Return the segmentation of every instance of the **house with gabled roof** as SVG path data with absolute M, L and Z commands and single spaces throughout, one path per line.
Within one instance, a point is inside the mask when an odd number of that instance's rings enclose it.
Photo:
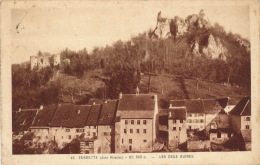
M 158 129 L 157 130 L 158 106 L 157 95 L 147 94 L 121 94 L 119 100 L 118 109 L 116 115 L 116 140 L 115 138 L 116 144 L 116 152 L 120 153 L 131 152 L 151 152 L 153 149 L 156 136 Z
M 14 113 L 13 118 L 12 129 L 13 135 L 23 135 L 28 132 L 30 127 L 34 121 L 35 119 L 35 117 L 38 112 L 38 111 L 42 109 L 42 106 L 41 108 L 35 109 L 20 109 Z
M 102 108 L 101 110 L 99 119 L 97 124 L 98 126 L 98 133 L 99 149 L 99 153 L 115 153 L 115 118 L 118 104 L 118 100 L 107 100 L 102 104 Z
M 205 127 L 205 117 L 206 119 L 204 107 L 203 103 L 201 99 L 194 99 L 192 100 L 185 100 L 185 102 L 187 113 L 187 128 L 190 130 L 203 130 Z
M 56 110 L 57 106 L 58 105 L 51 105 L 49 106 L 44 106 L 37 114 L 32 124 L 29 129 L 30 131 L 34 133 L 34 136 L 33 141 L 39 143 L 46 141 L 48 141 L 50 138 L 50 124 Z
M 101 110 L 102 106 L 102 104 L 93 104 L 91 107 L 89 114 L 89 116 L 84 124 L 85 124 L 85 133 L 86 131 L 85 137 L 90 138 L 97 138 L 98 134 L 98 123 Z
M 240 100 L 240 101 L 229 113 L 231 122 L 231 126 L 238 135 L 242 130 L 251 130 L 251 98 L 249 97 L 245 97 Z
M 170 109 L 186 108 L 187 116 L 187 129 L 192 130 L 203 130 L 207 124 L 208 125 L 211 122 L 213 118 L 217 116 L 220 111 L 226 106 L 228 100 L 227 98 L 224 98 L 220 99 L 201 99 L 181 100 L 171 100 L 170 103 Z
M 85 123 L 86 123 L 89 117 L 91 106 L 87 105 L 83 105 L 65 104 L 60 104 L 55 112 L 51 122 L 50 125 L 50 134 L 51 140 L 53 140 L 57 142 L 58 143 L 58 147 L 61 148 L 63 147 L 73 139 L 80 136 L 82 134 L 86 133 L 85 127 Z
M 178 148 L 179 145 L 185 142 L 186 142 L 187 138 L 186 118 L 186 109 L 185 107 L 183 108 L 169 108 L 168 125 L 168 148 L 173 151 Z

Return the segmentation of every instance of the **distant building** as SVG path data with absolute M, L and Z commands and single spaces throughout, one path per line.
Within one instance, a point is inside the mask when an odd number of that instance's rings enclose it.
M 33 109 L 22 109 L 20 108 L 19 110 L 15 112 L 14 117 L 12 120 L 13 122 L 12 129 L 13 135 L 21 135 L 21 136 L 27 133 L 28 132 L 30 127 L 34 121 L 36 115 L 40 109 L 41 108 Z
M 251 101 L 250 97 L 245 97 L 240 100 L 240 101 L 229 113 L 231 121 L 231 126 L 238 135 L 242 130 L 251 130 Z
M 177 108 L 172 109 L 170 108 L 169 110 L 168 125 L 168 146 L 170 150 L 174 150 L 175 149 L 181 144 L 185 142 L 186 142 L 187 138 L 186 118 L 186 108 L 181 108 L 175 109 Z
M 64 147 L 68 143 L 72 141 L 72 139 L 76 138 L 88 131 L 85 128 L 86 120 L 87 122 L 90 112 L 90 110 L 91 106 L 87 105 L 80 105 L 66 104 L 62 104 L 60 105 L 59 105 L 54 115 L 50 124 L 50 138 L 58 143 L 58 147 L 60 148 Z
M 203 130 L 205 127 L 206 114 L 205 113 L 203 103 L 201 99 L 196 99 L 198 100 L 193 99 L 195 100 L 187 100 L 185 101 L 187 113 L 187 128 L 190 130 Z
M 60 64 L 61 62 L 60 58 L 60 54 L 57 54 L 53 55 L 47 55 L 31 56 L 30 59 L 31 69 L 36 68 L 34 67 L 43 68 L 49 66 L 56 66 Z
M 228 99 L 226 98 L 222 98 L 224 99 L 201 99 L 181 100 L 171 100 L 170 103 L 170 107 L 168 108 L 173 109 L 186 108 L 187 118 L 186 123 L 188 131 L 189 130 L 201 130 L 205 129 L 205 126 L 209 124 L 227 104 Z
M 115 153 L 115 118 L 117 109 L 118 101 L 116 100 L 108 100 L 103 103 L 102 108 L 98 122 L 98 133 L 99 149 L 100 153 Z
M 38 144 L 41 143 L 45 142 L 49 140 L 50 140 L 50 135 L 49 137 L 50 131 L 50 124 L 53 116 L 56 110 L 57 106 L 56 105 L 53 105 L 49 106 L 43 107 L 43 109 L 39 111 L 35 117 L 34 121 L 31 126 L 30 129 L 30 131 L 34 133 L 34 135 L 33 142 Z
M 145 94 L 121 94 L 118 107 L 116 122 L 116 151 L 120 153 L 133 152 L 150 152 L 153 150 L 153 146 L 156 138 L 157 131 L 158 129 L 156 128 L 157 120 L 158 108 L 157 95 Z
M 222 109 L 214 119 L 206 126 L 206 130 L 209 136 L 211 142 L 217 143 L 218 144 L 222 144 L 228 140 L 232 137 L 234 133 L 232 129 L 230 127 L 230 122 L 228 114 Z
M 84 124 L 85 126 L 85 137 L 89 138 L 93 138 L 97 139 L 98 133 L 98 122 L 102 106 L 101 104 L 93 104 L 91 107 L 91 109 L 89 113 L 89 116 Z

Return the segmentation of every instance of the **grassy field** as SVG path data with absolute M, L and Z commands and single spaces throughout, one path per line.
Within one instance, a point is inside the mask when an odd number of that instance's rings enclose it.
M 201 81 L 198 81 L 198 87 L 197 84 L 197 80 L 191 79 L 178 79 L 173 77 L 167 76 L 152 76 L 151 78 L 151 82 L 150 93 L 153 93 L 158 94 L 158 98 L 162 100 L 181 99 L 195 99 L 199 98 L 203 99 L 218 98 L 229 97 L 234 99 L 235 100 L 240 100 L 242 97 L 250 95 L 250 90 L 245 88 L 239 87 L 234 87 L 230 85 L 225 85 L 217 83 Z M 140 88 L 141 93 L 147 93 L 148 91 L 148 86 L 149 76 L 147 75 L 143 75 L 141 79 Z

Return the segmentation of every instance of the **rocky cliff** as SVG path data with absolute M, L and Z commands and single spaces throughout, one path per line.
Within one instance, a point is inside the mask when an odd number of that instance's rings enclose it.
M 156 27 L 153 32 L 151 36 L 152 38 L 163 39 L 171 38 L 175 41 L 179 39 L 180 37 L 185 36 L 188 38 L 187 41 L 190 46 L 189 53 L 195 56 L 201 56 L 215 59 L 218 58 L 225 60 L 228 55 L 228 51 L 225 45 L 225 39 L 219 37 L 212 34 L 210 30 L 212 27 L 209 20 L 206 16 L 205 12 L 202 10 L 197 14 L 193 14 L 188 16 L 184 19 L 178 16 L 171 18 L 166 18 L 161 16 L 161 12 L 158 13 L 157 18 L 157 22 Z M 237 37 L 235 40 L 242 46 L 243 46 L 249 54 L 250 51 L 250 43 L 247 41 L 240 38 L 242 37 Z

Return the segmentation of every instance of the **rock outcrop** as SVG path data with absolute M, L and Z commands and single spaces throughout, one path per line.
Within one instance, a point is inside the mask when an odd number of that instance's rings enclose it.
M 183 18 L 176 16 L 172 19 L 162 17 L 161 15 L 161 11 L 158 13 L 157 18 L 157 24 L 155 29 L 154 29 L 152 37 L 159 38 L 166 38 L 171 37 L 171 36 L 175 38 L 181 35 L 182 35 L 192 29 L 196 28 L 200 29 L 205 28 L 210 28 L 210 24 L 208 20 L 206 19 L 205 18 L 205 14 L 203 10 L 201 10 L 199 14 L 194 14 L 187 16 L 188 17 L 184 20 Z
M 208 44 L 207 46 L 202 48 L 202 53 L 206 55 L 207 57 L 214 58 L 219 58 L 225 60 L 226 60 L 227 49 L 224 47 L 219 38 L 214 38 L 213 35 L 210 34 L 208 38 Z
M 170 29 L 170 19 L 164 18 L 161 16 L 161 11 L 160 11 L 157 16 L 157 24 L 155 29 L 152 35 L 152 37 L 159 38 L 166 38 L 171 36 Z

